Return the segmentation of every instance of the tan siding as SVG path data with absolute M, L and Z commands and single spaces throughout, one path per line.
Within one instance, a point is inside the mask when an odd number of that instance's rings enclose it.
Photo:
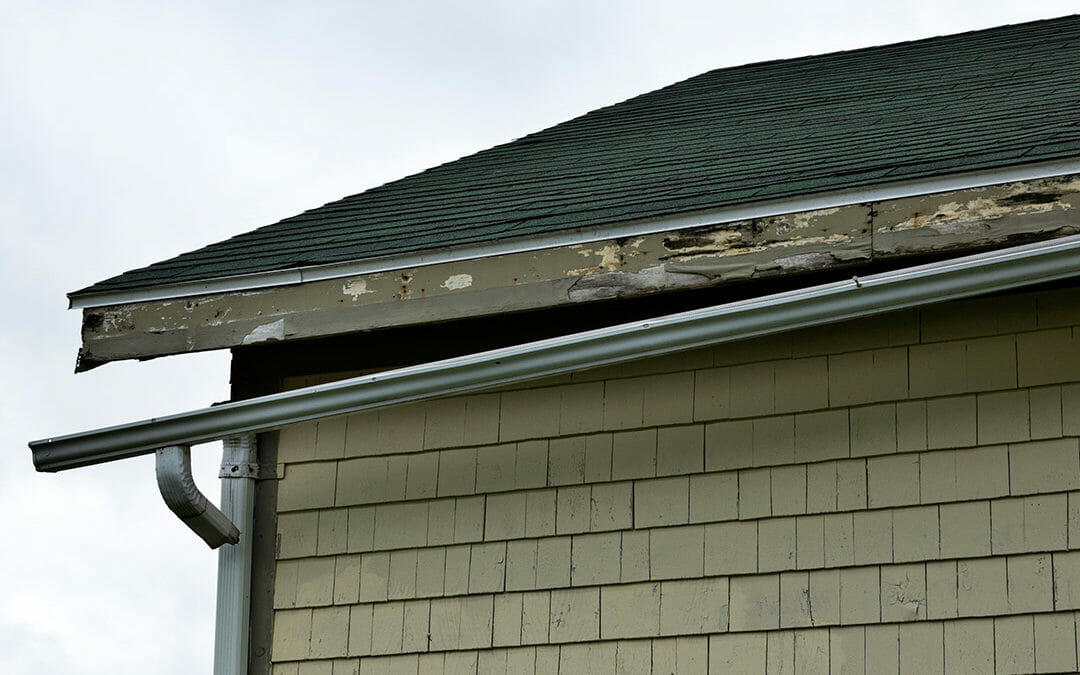
M 281 672 L 701 672 L 1025 672 L 1075 669 L 1080 595 L 1080 457 L 1080 351 L 1074 348 L 1080 305 L 1075 292 L 1054 291 L 948 305 L 547 380 L 527 386 L 297 425 L 282 432 L 273 656 Z

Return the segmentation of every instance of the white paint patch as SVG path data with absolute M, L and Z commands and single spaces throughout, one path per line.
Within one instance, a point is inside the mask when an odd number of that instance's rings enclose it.
M 210 319 L 206 322 L 208 326 L 219 326 L 225 323 L 225 319 L 230 312 L 232 311 L 232 307 L 227 307 L 224 311 L 220 313 L 220 315 Z
M 693 258 L 694 254 L 719 255 L 732 255 L 728 250 L 743 241 L 743 233 L 737 227 L 730 229 L 717 230 L 703 233 L 689 232 L 685 235 L 699 241 L 698 245 L 688 245 L 690 241 L 680 241 L 677 250 L 673 251 L 674 255 L 681 260 Z M 753 250 L 748 246 L 737 249 L 734 255 Z M 675 233 L 676 239 L 684 235 Z
M 284 319 L 280 319 L 271 323 L 260 325 L 243 338 L 242 344 L 246 345 L 271 340 L 284 340 Z
M 121 332 L 127 328 L 131 328 L 134 324 L 131 311 L 122 310 L 105 312 L 103 316 L 103 328 L 105 333 L 116 332 Z
M 917 215 L 897 225 L 879 228 L 877 232 L 895 232 L 928 228 L 940 234 L 965 234 L 980 233 L 985 230 L 986 222 L 1000 219 L 1010 215 L 1019 216 L 1050 213 L 1056 209 L 1067 210 L 1072 205 L 1059 199 L 1049 202 L 1004 206 L 997 200 L 986 198 L 975 198 L 962 203 L 954 201 L 940 205 L 934 214 Z M 1009 196 L 1022 195 L 1026 193 L 1018 190 L 1012 192 Z
M 361 295 L 374 293 L 375 291 L 367 289 L 367 281 L 363 279 L 358 279 L 349 281 L 342 286 L 342 290 L 343 294 L 351 296 L 354 301 L 358 299 Z
M 468 274 L 455 274 L 447 278 L 441 285 L 441 287 L 451 290 L 457 290 L 470 287 L 473 282 L 473 277 Z
M 620 248 L 615 245 L 608 245 L 601 248 L 599 251 L 601 255 L 600 267 L 613 271 L 618 268 L 620 261 Z
M 817 218 L 834 214 L 841 210 L 838 208 L 823 209 L 805 212 L 801 212 L 794 214 L 793 221 L 794 229 L 805 229 L 811 227 Z
M 813 237 L 803 237 L 791 240 L 783 240 L 772 243 L 771 247 L 787 248 L 815 244 L 821 244 L 832 245 L 849 242 L 851 239 L 850 235 L 843 233 L 833 233 L 835 234 Z
M 594 273 L 602 271 L 614 271 L 621 266 L 621 261 L 620 257 L 621 251 L 620 247 L 616 245 L 606 245 L 598 249 L 584 249 L 576 251 L 580 256 L 591 257 L 599 256 L 600 259 L 596 265 L 580 268 L 567 270 L 567 276 L 580 276 Z

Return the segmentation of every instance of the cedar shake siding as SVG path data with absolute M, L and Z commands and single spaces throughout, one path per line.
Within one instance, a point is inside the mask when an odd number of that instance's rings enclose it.
M 1080 585 L 1080 290 L 1056 289 L 952 303 L 545 380 L 530 385 L 294 425 L 280 432 L 272 659 L 275 673 L 560 673 L 891 672 L 1044 672 L 1076 670 Z

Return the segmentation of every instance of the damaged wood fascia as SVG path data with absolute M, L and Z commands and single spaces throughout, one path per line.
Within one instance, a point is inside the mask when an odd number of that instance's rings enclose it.
M 226 348 L 275 340 L 291 340 L 527 310 L 619 297 L 638 297 L 658 292 L 714 286 L 729 281 L 771 277 L 904 257 L 1008 245 L 1026 240 L 1062 236 L 1080 231 L 1080 175 L 1071 175 L 716 224 L 625 238 L 262 289 L 85 309 L 78 370 L 86 370 L 109 361 Z

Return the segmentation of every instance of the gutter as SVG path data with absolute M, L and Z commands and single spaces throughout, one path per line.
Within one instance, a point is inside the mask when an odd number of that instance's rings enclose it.
M 37 471 L 54 472 L 147 454 L 168 446 L 188 446 L 247 433 L 275 430 L 291 424 L 414 401 L 467 392 L 712 345 L 894 311 L 900 309 L 1008 290 L 1080 275 L 1080 235 L 1052 240 L 715 306 L 350 379 L 92 431 L 29 442 Z
M 338 263 L 314 265 L 203 280 L 161 284 L 150 287 L 68 295 L 70 309 L 82 309 L 222 293 L 240 292 L 447 263 L 555 248 L 674 230 L 880 201 L 1064 175 L 1080 172 L 1080 157 L 919 179 L 915 179 L 853 189 L 734 205 L 696 212 L 642 219 L 604 226 L 469 245 Z

